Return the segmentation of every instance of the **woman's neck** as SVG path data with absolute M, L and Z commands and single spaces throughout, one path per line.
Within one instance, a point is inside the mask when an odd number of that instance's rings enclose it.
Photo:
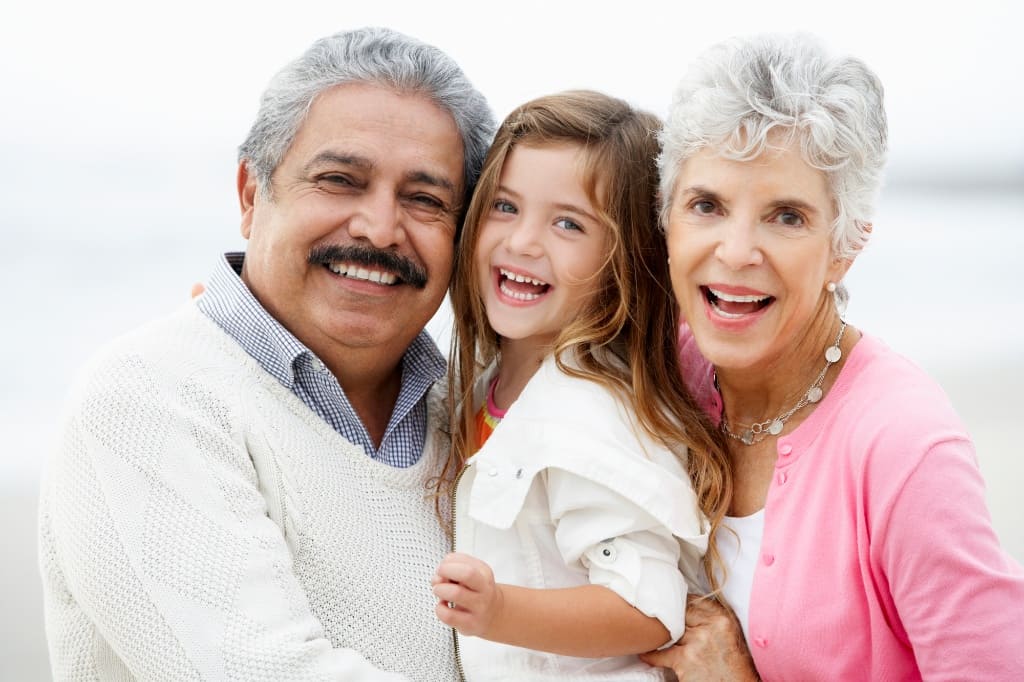
M 540 367 L 546 357 L 552 350 L 549 345 L 537 343 L 532 339 L 515 340 L 511 339 L 502 339 L 500 343 L 499 361 L 497 373 L 497 384 L 494 394 L 494 402 L 499 409 L 507 409 L 519 396 L 526 385 Z
M 725 416 L 731 426 L 749 425 L 775 418 L 795 406 L 804 395 L 826 363 L 824 351 L 834 344 L 842 321 L 830 304 L 818 312 L 806 331 L 795 345 L 784 354 L 751 368 L 733 369 L 716 367 L 716 376 L 725 407 Z M 840 343 L 842 354 L 839 362 L 828 368 L 821 386 L 823 392 L 827 393 L 845 361 L 849 351 L 860 337 L 859 332 L 848 327 Z M 801 421 L 806 414 L 793 414 L 793 426 Z

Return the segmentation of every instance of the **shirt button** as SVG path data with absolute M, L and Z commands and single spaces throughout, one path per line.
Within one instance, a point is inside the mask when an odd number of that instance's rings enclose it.
M 523 476 L 524 471 L 521 467 L 516 471 L 515 478 L 520 480 Z
M 788 456 L 792 453 L 793 449 L 792 445 L 786 443 L 784 444 L 780 444 L 778 450 L 780 455 L 784 456 Z
M 314 357 L 311 361 L 311 365 L 313 370 L 319 373 L 326 373 L 327 369 L 324 363 L 318 358 Z
M 763 561 L 766 566 L 770 566 L 774 563 L 775 559 L 774 555 L 770 553 L 765 553 L 763 556 Z
M 779 472 L 777 478 L 779 484 L 781 485 L 786 483 L 788 479 L 788 476 L 786 472 Z
M 768 643 L 766 639 L 760 637 L 756 637 L 752 640 L 756 647 L 762 648 L 766 648 Z
M 496 477 L 499 473 L 498 469 L 496 467 L 492 467 L 487 471 L 487 475 L 491 477 Z

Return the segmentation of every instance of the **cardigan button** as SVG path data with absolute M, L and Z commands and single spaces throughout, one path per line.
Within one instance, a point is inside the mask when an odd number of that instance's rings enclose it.
M 763 556 L 763 561 L 766 566 L 770 566 L 774 563 L 775 559 L 774 555 L 771 553 L 764 553 Z
M 788 443 L 780 444 L 778 450 L 780 455 L 785 457 L 790 455 L 793 451 L 793 447 Z
M 766 639 L 760 637 L 756 637 L 752 640 L 756 647 L 762 648 L 766 648 L 768 643 Z
M 778 483 L 781 485 L 786 483 L 788 479 L 788 476 L 786 472 L 779 472 L 777 478 Z

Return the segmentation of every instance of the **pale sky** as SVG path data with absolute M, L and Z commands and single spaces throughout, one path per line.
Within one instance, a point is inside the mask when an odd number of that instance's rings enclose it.
M 87 205 L 110 189 L 105 183 L 124 183 L 118 194 L 139 185 L 175 203 L 193 195 L 230 215 L 235 212 L 228 188 L 235 152 L 255 113 L 258 95 L 274 71 L 323 34 L 366 25 L 386 25 L 433 43 L 452 54 L 488 98 L 499 118 L 526 99 L 569 87 L 603 89 L 663 116 L 683 66 L 703 47 L 732 35 L 771 30 L 806 30 L 816 33 L 837 49 L 858 55 L 877 71 L 886 87 L 892 144 L 890 177 L 895 182 L 953 176 L 962 181 L 1024 184 L 1024 98 L 1019 30 L 1024 20 L 1020 2 L 975 0 L 956 11 L 938 9 L 940 3 L 908 3 L 880 0 L 835 3 L 796 0 L 765 2 L 569 2 L 527 0 L 515 3 L 370 1 L 286 2 L 191 0 L 168 2 L 99 2 L 9 3 L 0 16 L 0 78 L 6 87 L 0 114 L 0 179 L 7 208 L 31 213 L 65 191 L 80 193 Z M 204 195 L 215 180 L 218 194 Z M 109 222 L 89 226 L 103 233 Z M 55 223 L 69 218 L 56 209 Z

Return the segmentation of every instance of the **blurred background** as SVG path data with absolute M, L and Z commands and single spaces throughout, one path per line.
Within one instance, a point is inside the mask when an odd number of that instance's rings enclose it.
M 418 37 L 449 51 L 488 98 L 498 118 L 528 98 L 568 88 L 598 88 L 664 116 L 676 79 L 697 51 L 732 35 L 773 30 L 808 30 L 868 62 L 886 84 L 891 146 L 890 164 L 872 241 L 847 277 L 852 296 L 847 319 L 922 365 L 943 384 L 975 438 L 995 526 L 1006 548 L 1024 561 L 1024 468 L 1019 441 L 1024 375 L 1024 268 L 1024 96 L 1019 31 L 1024 14 L 1017 3 L 977 0 L 957 14 L 928 3 L 775 1 L 770 3 L 544 2 L 521 0 L 512 4 L 395 2 L 96 2 L 85 3 L 11 3 L 0 12 L 0 76 L 5 88 L 0 114 L 0 289 L 8 292 L 0 345 L 0 505 L 11 534 L 0 584 L 0 680 L 49 679 L 35 553 L 36 493 L 43 461 L 54 438 L 64 394 L 78 367 L 106 340 L 186 302 L 191 283 L 205 280 L 220 252 L 242 248 L 234 189 L 235 153 L 255 114 L 259 94 L 272 74 L 319 36 L 365 25 L 386 25 Z M 443 308 L 430 327 L 446 349 L 448 322 Z

